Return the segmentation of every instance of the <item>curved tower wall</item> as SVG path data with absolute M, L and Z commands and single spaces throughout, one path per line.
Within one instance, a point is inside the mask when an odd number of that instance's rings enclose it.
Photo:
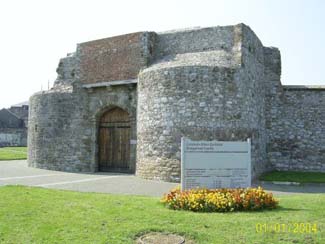
M 30 108 L 28 146 L 29 153 L 28 158 L 28 162 L 30 166 L 54 170 L 69 171 L 93 171 L 94 165 L 88 164 L 91 162 L 88 151 L 88 146 L 92 131 L 85 125 L 85 121 L 83 117 L 84 109 L 81 104 L 79 97 L 72 93 L 52 92 L 36 94 L 30 98 Z
M 76 59 L 74 54 L 62 59 L 61 59 L 57 70 L 58 76 L 52 89 L 34 94 L 30 99 L 30 103 L 28 133 L 28 162 L 29 166 L 53 170 L 84 172 L 94 171 L 95 165 L 91 159 L 91 152 L 89 149 L 91 143 L 93 131 L 87 118 L 88 103 L 86 93 L 82 91 L 76 92 L 73 91 L 73 84 L 75 80 L 75 73 Z
M 182 135 L 195 140 L 238 140 L 242 141 L 248 138 L 252 138 L 252 170 L 253 176 L 265 167 L 265 133 L 263 128 L 265 124 L 264 113 L 263 66 L 259 61 L 262 44 L 254 39 L 255 37 L 247 27 L 240 25 L 230 28 L 221 30 L 230 32 L 219 36 L 232 39 L 230 41 L 223 39 L 214 42 L 215 46 L 202 54 L 192 53 L 184 57 L 177 55 L 171 58 L 169 62 L 157 60 L 155 64 L 140 73 L 138 85 L 138 105 L 137 130 L 138 134 L 137 155 L 137 174 L 145 178 L 172 181 L 180 181 L 180 144 Z M 180 44 L 177 46 L 189 45 L 188 50 L 200 50 L 192 48 L 196 41 L 194 32 L 192 42 Z M 174 35 L 168 34 L 169 41 L 178 40 Z M 231 42 L 233 47 L 226 47 L 218 44 Z M 252 47 L 246 47 L 246 43 L 255 43 Z M 169 45 L 166 39 L 162 42 L 170 47 L 173 43 Z M 208 33 L 221 31 L 208 29 Z M 219 50 L 218 60 L 214 60 Z M 164 50 L 164 47 L 158 47 L 157 50 Z M 243 39 L 242 35 L 247 35 Z M 197 55 L 202 55 L 197 59 Z M 205 62 L 206 58 L 210 62 Z
M 265 87 L 264 54 L 263 46 L 253 32 L 243 24 L 234 26 L 209 28 L 160 33 L 136 33 L 79 44 L 76 53 L 61 60 L 58 69 L 58 78 L 51 90 L 35 94 L 30 100 L 29 133 L 28 140 L 29 152 L 28 161 L 29 165 L 42 168 L 67 171 L 96 171 L 98 151 L 98 121 L 101 114 L 111 107 L 117 106 L 129 112 L 131 126 L 131 159 L 137 175 L 145 178 L 172 181 L 180 181 L 180 137 L 185 136 L 195 140 L 241 140 L 252 139 L 252 177 L 266 170 L 266 146 L 265 113 L 269 108 L 265 107 Z

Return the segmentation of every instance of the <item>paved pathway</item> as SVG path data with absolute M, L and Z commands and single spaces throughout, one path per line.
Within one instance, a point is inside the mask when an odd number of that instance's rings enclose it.
M 96 192 L 109 193 L 124 194 L 141 195 L 156 196 L 160 197 L 171 189 L 178 185 L 174 183 L 161 182 L 142 179 L 130 174 L 102 173 L 70 173 L 32 168 L 28 167 L 25 160 L 19 160 L 15 161 L 0 161 L 0 185 L 15 185 L 15 184 L 50 188 L 89 192 Z
M 165 193 L 180 184 L 145 180 L 129 174 L 103 173 L 70 173 L 32 168 L 28 167 L 25 160 L 18 160 L 16 161 L 0 161 L 0 185 L 15 185 L 15 184 L 50 188 L 89 192 L 96 192 L 120 194 L 145 195 L 161 197 Z M 289 186 L 266 184 L 261 184 L 266 190 L 274 192 L 275 195 L 305 193 L 325 193 L 325 186 Z M 260 183 L 255 183 L 254 185 L 260 185 Z

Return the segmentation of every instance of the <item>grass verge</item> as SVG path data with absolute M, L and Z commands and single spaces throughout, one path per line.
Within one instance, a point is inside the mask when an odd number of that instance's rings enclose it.
M 224 243 L 325 243 L 325 194 L 305 194 L 285 196 L 280 197 L 280 209 L 258 212 L 206 213 L 198 213 L 183 211 L 174 211 L 163 207 L 158 198 L 149 197 L 116 195 L 92 193 L 84 193 L 18 186 L 5 186 L 0 188 L 0 243 L 133 243 L 138 235 L 151 231 L 178 233 L 201 244 Z M 294 232 L 295 224 L 317 224 L 317 231 L 309 233 L 302 228 Z M 278 231 L 272 227 L 280 224 L 289 228 Z M 260 227 L 266 224 L 266 231 L 261 228 L 256 231 L 256 225 Z
M 26 159 L 27 157 L 27 147 L 2 147 L 4 148 L 0 148 L 0 160 L 15 160 Z
M 315 172 L 304 172 L 284 171 L 274 171 L 263 174 L 260 178 L 260 180 L 267 181 L 281 181 L 290 182 L 309 183 L 325 183 L 325 173 Z

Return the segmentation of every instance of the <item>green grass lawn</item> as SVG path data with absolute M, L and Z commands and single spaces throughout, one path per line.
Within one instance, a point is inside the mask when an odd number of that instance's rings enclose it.
M 283 171 L 274 171 L 267 173 L 263 174 L 260 178 L 260 180 L 267 181 L 284 181 L 290 182 L 311 183 L 325 183 L 325 173 L 313 172 L 303 172 Z
M 0 160 L 13 160 L 26 159 L 27 157 L 27 147 L 2 147 L 4 148 L 0 148 Z
M 5 186 L 0 188 L 0 243 L 110 243 L 114 244 L 121 243 L 133 243 L 137 236 L 142 233 L 153 231 L 178 233 L 198 243 L 212 244 L 217 243 L 305 243 L 325 243 L 325 194 L 305 194 L 285 196 L 280 196 L 280 209 L 258 212 L 216 213 L 199 213 L 170 210 L 161 205 L 158 198 L 150 197 L 128 196 L 92 193 L 84 193 L 18 186 Z M 278 224 L 292 226 L 291 231 L 287 230 L 282 232 L 272 231 L 256 233 L 256 224 L 266 224 L 270 226 Z M 309 223 L 317 225 L 317 233 L 294 233 L 294 224 L 305 224 Z

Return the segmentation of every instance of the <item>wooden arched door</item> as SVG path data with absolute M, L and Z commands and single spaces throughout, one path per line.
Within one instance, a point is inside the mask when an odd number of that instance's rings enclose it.
M 129 172 L 130 170 L 130 124 L 129 117 L 128 113 L 124 110 L 120 108 L 116 107 L 104 113 L 100 119 L 98 141 L 99 145 L 99 171 L 106 171 Z

